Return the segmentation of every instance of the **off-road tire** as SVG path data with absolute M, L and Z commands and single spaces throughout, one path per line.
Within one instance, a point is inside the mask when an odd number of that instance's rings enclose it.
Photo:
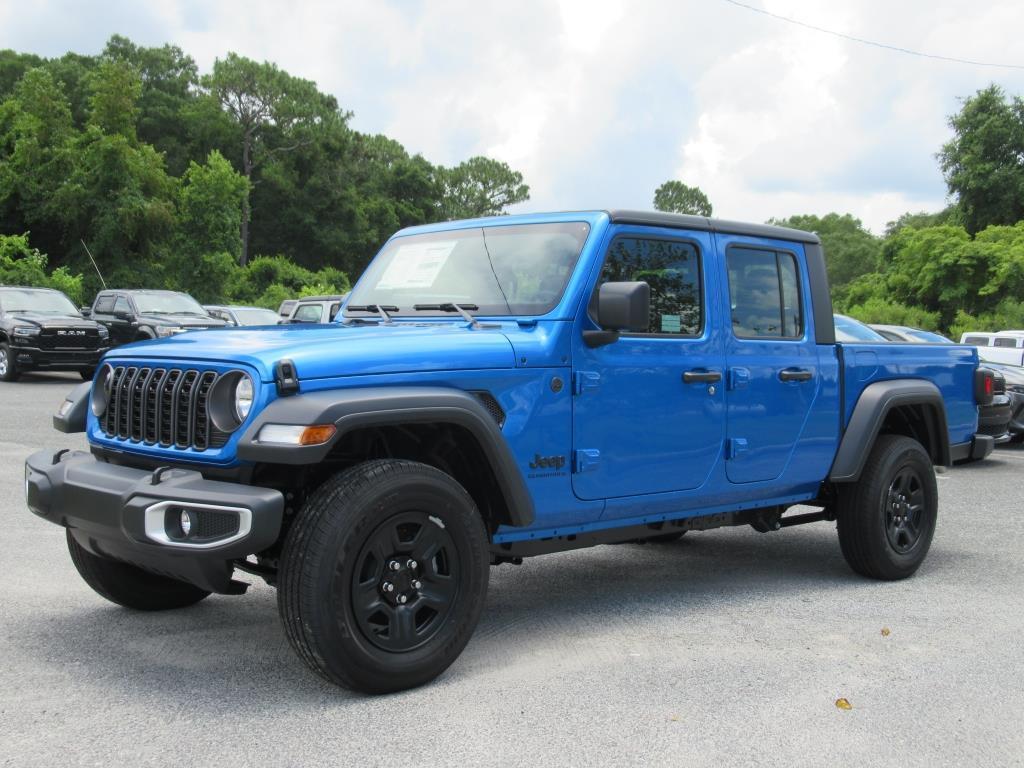
M 882 435 L 876 440 L 858 481 L 840 488 L 837 506 L 837 529 L 842 552 L 848 564 L 855 572 L 874 579 L 895 580 L 906 578 L 916 572 L 927 554 L 936 527 L 938 494 L 933 465 L 930 456 L 918 441 L 900 435 Z M 908 515 L 917 521 L 913 538 L 894 521 L 907 516 L 906 510 L 894 512 L 893 487 L 908 474 L 914 478 L 909 487 L 918 489 L 910 496 L 920 495 L 920 514 L 913 512 Z
M 288 638 L 295 651 L 310 668 L 330 682 L 367 693 L 385 693 L 416 687 L 436 678 L 459 656 L 476 627 L 486 597 L 490 558 L 485 525 L 470 495 L 452 477 L 428 465 L 403 460 L 374 460 L 340 471 L 315 491 L 294 519 L 282 550 L 278 579 L 278 608 Z M 419 636 L 419 617 L 434 610 L 425 595 L 444 580 L 442 569 L 433 556 L 418 566 L 427 586 L 421 596 L 414 591 L 408 605 L 396 606 L 383 586 L 392 563 L 412 563 L 419 551 L 414 544 L 443 536 L 447 542 L 442 549 L 451 559 L 444 588 L 454 595 L 437 610 L 431 634 Z M 373 554 L 388 547 L 373 547 L 389 529 L 394 552 Z M 413 540 L 402 544 L 402 520 L 415 519 L 406 530 L 415 532 Z M 382 642 L 395 642 L 395 650 L 381 648 Z M 370 624 L 372 611 L 377 609 L 377 625 Z M 414 627 L 408 636 L 399 625 Z
M 141 611 L 158 611 L 182 608 L 192 605 L 206 598 L 210 593 L 190 584 L 166 577 L 150 573 L 134 566 L 94 555 L 81 546 L 73 537 L 71 531 L 66 531 L 67 543 L 73 563 L 83 579 L 96 593 L 115 604 Z
M 2 366 L 4 370 L 0 375 L 0 381 L 11 382 L 17 381 L 20 376 L 20 372 L 18 371 L 15 360 L 11 353 L 9 345 L 3 341 L 0 345 L 0 359 L 6 360 L 6 365 Z

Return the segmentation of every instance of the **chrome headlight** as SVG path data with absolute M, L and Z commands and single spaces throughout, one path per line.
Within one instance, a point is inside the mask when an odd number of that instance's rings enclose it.
M 96 377 L 90 393 L 90 404 L 93 414 L 98 418 L 102 417 L 108 406 L 110 399 L 112 388 L 113 368 L 108 364 L 104 364 Z
M 244 422 L 250 412 L 253 402 L 254 392 L 254 388 L 252 380 L 248 375 L 243 374 L 239 378 L 234 391 L 234 410 L 239 423 Z
M 40 331 L 39 327 L 29 326 L 18 326 L 14 328 L 14 336 L 34 336 L 39 335 Z
M 182 327 L 164 326 L 157 326 L 156 331 L 157 337 L 162 338 L 179 334 L 184 332 L 188 329 Z

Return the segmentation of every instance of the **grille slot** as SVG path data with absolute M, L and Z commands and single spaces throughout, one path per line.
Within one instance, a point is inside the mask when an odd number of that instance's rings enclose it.
M 209 416 L 210 393 L 220 377 L 216 371 L 189 369 L 118 366 L 113 371 L 110 381 L 111 390 L 108 407 L 99 424 L 107 437 L 154 445 L 202 451 L 223 446 L 231 436 L 215 428 Z
M 499 428 L 503 428 L 506 416 L 505 412 L 494 396 L 489 391 L 472 391 L 472 393 L 484 407 L 497 424 Z

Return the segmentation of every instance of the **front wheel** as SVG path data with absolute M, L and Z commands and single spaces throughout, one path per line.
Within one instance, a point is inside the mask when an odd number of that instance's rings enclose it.
M 331 682 L 369 693 L 387 693 L 419 686 L 437 677 L 458 657 L 474 631 L 484 603 L 489 575 L 488 539 L 482 519 L 471 497 L 452 477 L 432 467 L 410 461 L 380 460 L 356 465 L 333 476 L 312 495 L 294 521 L 282 551 L 278 590 L 279 611 L 291 646 L 309 667 Z
M 210 593 L 190 584 L 148 572 L 128 564 L 94 555 L 79 544 L 68 529 L 66 533 L 68 548 L 74 565 L 83 579 L 94 591 L 111 602 L 140 611 L 160 611 L 186 607 L 205 599 Z
M 934 469 L 930 457 L 921 444 L 910 438 L 897 435 L 882 435 L 877 440 L 856 483 L 840 488 L 837 510 L 837 528 L 843 555 L 853 570 L 867 577 L 886 580 L 907 578 L 916 571 L 926 557 L 936 527 L 938 498 Z
M 19 373 L 9 347 L 8 343 L 0 343 L 0 381 L 11 382 L 17 381 L 19 377 Z

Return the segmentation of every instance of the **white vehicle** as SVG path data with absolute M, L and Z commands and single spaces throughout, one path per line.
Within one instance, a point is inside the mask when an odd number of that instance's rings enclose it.
M 977 347 L 980 359 L 984 361 L 1019 366 L 1024 365 L 1024 331 L 1013 330 L 993 333 L 981 332 L 967 332 L 962 334 L 960 343 Z

